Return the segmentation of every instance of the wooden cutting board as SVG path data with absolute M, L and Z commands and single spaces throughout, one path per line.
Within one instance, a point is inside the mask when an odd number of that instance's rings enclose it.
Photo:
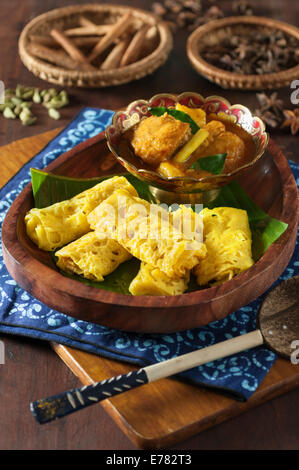
M 171 378 L 163 379 L 100 403 L 128 437 L 141 449 L 157 449 L 171 446 L 199 432 L 211 427 L 292 389 L 299 385 L 299 367 L 284 359 L 278 359 L 258 389 L 247 402 L 241 403 L 212 391 L 182 382 Z M 113 360 L 109 360 L 98 356 L 55 343 L 52 345 L 57 354 L 80 380 L 85 385 L 116 375 L 126 373 L 134 369 L 132 365 Z M 7 182 L 23 165 L 46 145 L 61 129 L 49 132 L 15 142 L 0 149 L 0 187 Z

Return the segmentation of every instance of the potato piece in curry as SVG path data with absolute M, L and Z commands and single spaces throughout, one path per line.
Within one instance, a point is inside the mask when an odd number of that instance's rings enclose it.
M 160 162 L 164 161 L 171 157 L 175 151 L 187 141 L 191 135 L 191 130 L 189 124 L 178 120 L 166 113 L 162 116 L 151 116 L 142 120 L 134 130 L 132 135 L 131 144 L 134 150 L 135 154 L 145 162 L 152 166 L 158 166 Z
M 245 152 L 245 145 L 242 139 L 237 135 L 229 131 L 224 131 L 206 147 L 202 149 L 199 148 L 196 154 L 197 159 L 203 157 L 210 155 L 222 154 L 227 153 L 227 155 L 223 169 L 223 173 L 227 173 L 238 167 L 242 166 L 244 160 Z

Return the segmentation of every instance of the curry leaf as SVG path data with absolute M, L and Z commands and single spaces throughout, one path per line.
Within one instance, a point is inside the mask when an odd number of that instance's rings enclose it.
M 201 158 L 191 165 L 190 169 L 200 170 L 204 170 L 214 174 L 220 174 L 222 171 L 227 155 L 227 153 L 223 153 L 225 154 L 217 154 Z

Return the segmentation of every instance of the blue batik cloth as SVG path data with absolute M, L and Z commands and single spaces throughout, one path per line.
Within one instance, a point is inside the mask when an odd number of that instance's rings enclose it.
M 262 297 L 224 318 L 203 327 L 170 334 L 144 334 L 128 333 L 73 318 L 53 310 L 34 298 L 16 284 L 8 273 L 4 264 L 1 251 L 0 256 L 0 332 L 55 342 L 102 356 L 142 366 L 161 361 L 252 331 L 256 329 L 256 316 Z M 178 378 L 209 387 L 240 400 L 246 400 L 252 395 L 277 359 L 276 355 L 265 347 L 261 346 L 200 366 L 180 374 Z M 14 200 L 30 180 L 30 167 L 42 169 L 60 155 L 81 142 L 101 132 L 111 121 L 112 111 L 94 108 L 87 108 L 82 110 L 68 126 L 38 154 L 25 165 L 0 191 L 0 225 L 1 227 L 7 211 Z M 281 281 L 299 273 L 299 251 L 297 242 L 296 249 L 288 266 L 277 282 Z M 289 163 L 299 184 L 299 165 Z

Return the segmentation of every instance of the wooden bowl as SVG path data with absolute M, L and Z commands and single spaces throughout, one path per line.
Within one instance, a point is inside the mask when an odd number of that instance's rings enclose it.
M 230 313 L 247 304 L 265 292 L 281 274 L 287 265 L 293 252 L 296 240 L 298 219 L 298 207 L 297 186 L 287 161 L 277 146 L 270 140 L 266 153 L 246 175 L 239 180 L 243 187 L 263 210 L 287 223 L 288 227 L 284 233 L 249 270 L 220 285 L 176 296 L 140 297 L 125 295 L 99 289 L 61 275 L 57 269 L 49 253 L 38 249 L 27 236 L 23 217 L 33 206 L 33 199 L 31 182 L 27 185 L 11 206 L 3 223 L 2 234 L 3 257 L 8 270 L 19 285 L 45 304 L 54 309 L 77 318 L 122 330 L 138 332 L 157 333 L 180 331 L 201 326 L 223 318 Z M 104 134 L 101 133 L 60 156 L 44 170 L 72 177 L 89 177 L 122 172 L 123 168 L 108 151 Z
M 76 5 L 52 10 L 35 18 L 26 25 L 19 38 L 19 52 L 22 62 L 33 74 L 46 81 L 63 86 L 96 88 L 119 85 L 141 78 L 153 72 L 166 61 L 173 45 L 172 35 L 167 25 L 161 21 L 154 15 L 144 10 L 125 6 L 92 4 Z M 147 55 L 134 63 L 118 69 L 89 71 L 69 70 L 53 65 L 47 61 L 35 57 L 29 50 L 30 36 L 35 35 L 49 37 L 50 31 L 54 28 L 62 30 L 78 27 L 78 17 L 83 16 L 98 24 L 107 24 L 114 23 L 123 15 L 131 10 L 135 24 L 143 23 L 156 27 L 157 33 L 151 44 L 148 45 Z
M 201 52 L 205 46 L 221 43 L 227 36 L 235 34 L 242 34 L 243 28 L 257 29 L 265 31 L 269 31 L 269 36 L 273 30 L 279 30 L 299 40 L 299 29 L 292 25 L 279 21 L 267 18 L 251 16 L 230 17 L 212 21 L 196 29 L 189 37 L 187 43 L 187 55 L 192 66 L 197 72 L 209 80 L 226 89 L 257 90 L 261 90 L 278 88 L 290 86 L 291 81 L 298 79 L 299 73 L 299 65 L 279 72 L 260 75 L 247 75 L 225 71 L 210 64 L 202 58 Z

